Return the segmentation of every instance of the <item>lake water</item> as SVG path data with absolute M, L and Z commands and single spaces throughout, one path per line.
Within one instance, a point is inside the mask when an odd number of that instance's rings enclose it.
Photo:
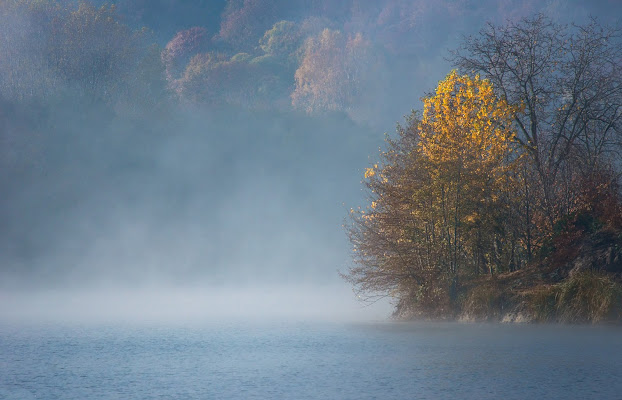
M 579 327 L 442 323 L 249 323 L 231 323 L 214 324 L 140 325 L 31 325 L 0 323 L 0 399 L 344 399 L 622 399 L 622 329 L 618 327 Z

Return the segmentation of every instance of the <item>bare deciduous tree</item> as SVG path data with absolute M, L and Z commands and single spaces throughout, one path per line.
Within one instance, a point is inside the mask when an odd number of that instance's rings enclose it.
M 588 25 L 567 27 L 556 24 L 542 14 L 533 18 L 502 26 L 489 25 L 477 35 L 466 38 L 463 48 L 453 53 L 453 62 L 465 71 L 479 73 L 490 79 L 497 91 L 511 103 L 522 105 L 522 112 L 516 113 L 515 120 L 519 134 L 517 139 L 530 155 L 538 178 L 542 201 L 541 208 L 551 225 L 570 208 L 561 191 L 563 172 L 569 167 L 588 175 L 599 167 L 599 162 L 618 150 L 622 131 L 622 33 L 619 27 L 603 27 L 594 19 Z

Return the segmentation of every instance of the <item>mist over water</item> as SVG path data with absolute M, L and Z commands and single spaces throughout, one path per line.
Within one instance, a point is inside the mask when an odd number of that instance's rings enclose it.
M 357 302 L 350 288 L 337 275 L 348 266 L 348 247 L 341 226 L 347 203 L 358 197 L 358 167 L 366 164 L 367 154 L 353 155 L 343 152 L 343 143 L 333 150 L 321 149 L 323 140 L 335 132 L 325 131 L 310 141 L 282 149 L 279 142 L 290 141 L 291 121 L 279 116 L 268 126 L 259 120 L 252 135 L 246 134 L 248 120 L 236 126 L 231 115 L 223 121 L 204 120 L 201 129 L 188 119 L 179 131 L 163 138 L 156 131 L 151 138 L 122 137 L 127 132 L 101 131 L 104 138 L 91 157 L 81 160 L 65 159 L 61 168 L 50 171 L 17 189 L 4 207 L 6 220 L 2 272 L 0 318 L 35 320 L 133 321 L 247 318 L 376 319 L 381 315 Z M 217 133 L 202 134 L 222 129 L 245 140 L 220 143 Z M 68 142 L 68 153 L 84 153 L 84 144 Z M 248 136 L 261 135 L 264 145 L 246 142 Z M 110 160 L 105 147 L 113 148 L 115 160 Z M 362 142 L 367 131 L 358 129 Z M 390 308 L 384 307 L 381 314 L 390 315 Z M 119 139 L 125 149 L 118 153 Z M 343 175 L 355 177 L 348 183 Z M 343 128 L 343 122 L 329 130 Z M 276 142 L 266 146 L 265 140 Z
M 258 285 L 218 286 L 198 285 L 194 287 L 138 287 L 126 288 L 101 286 L 96 288 L 3 292 L 0 298 L 0 319 L 6 323 L 91 323 L 166 324 L 201 324 L 228 321 L 263 322 L 280 321 L 353 322 L 384 320 L 391 313 L 388 304 L 380 304 L 365 306 L 355 300 L 345 284 L 325 286 L 317 285 L 303 285 L 278 286 Z

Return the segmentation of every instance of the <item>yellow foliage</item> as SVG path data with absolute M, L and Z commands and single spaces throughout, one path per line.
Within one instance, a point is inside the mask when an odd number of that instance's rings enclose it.
M 391 141 L 392 149 L 381 153 L 383 162 L 366 169 L 364 175 L 371 194 L 369 209 L 356 213 L 357 223 L 364 227 L 356 236 L 383 268 L 393 269 L 407 265 L 424 274 L 437 269 L 456 275 L 459 269 L 468 268 L 477 273 L 485 268 L 498 268 L 507 257 L 506 239 L 497 234 L 507 228 L 512 211 L 512 192 L 515 188 L 520 156 L 513 126 L 514 115 L 524 106 L 509 106 L 505 100 L 496 97 L 491 83 L 478 77 L 460 76 L 453 70 L 438 86 L 435 92 L 423 99 L 424 109 L 420 120 L 414 116 L 408 128 L 400 131 L 400 141 Z
M 364 175 L 365 179 L 371 178 L 371 177 L 375 176 L 376 172 L 377 168 L 378 170 L 378 166 L 376 163 L 373 168 L 366 168 L 365 173 Z
M 473 79 L 466 75 L 461 76 L 454 70 L 444 80 L 440 81 L 434 94 L 423 98 L 424 110 L 419 129 L 421 134 L 420 151 L 433 163 L 448 163 L 470 170 L 491 171 L 503 165 L 503 161 L 512 151 L 515 134 L 512 124 L 513 116 L 520 108 L 508 105 L 505 100 L 497 98 L 490 82 L 477 76 Z

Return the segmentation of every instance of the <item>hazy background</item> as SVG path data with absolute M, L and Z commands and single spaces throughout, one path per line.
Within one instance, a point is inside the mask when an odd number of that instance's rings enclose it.
M 88 59 L 109 50 L 106 36 L 81 37 L 64 25 L 30 8 L 28 1 L 3 1 L 0 25 L 0 193 L 0 318 L 52 319 L 61 318 L 133 320 L 137 318 L 274 317 L 348 319 L 376 319 L 391 313 L 386 301 L 369 308 L 359 304 L 337 273 L 349 267 L 350 248 L 341 225 L 350 208 L 365 205 L 361 182 L 364 169 L 373 162 L 386 137 L 411 109 L 419 109 L 420 98 L 451 70 L 447 51 L 459 47 L 462 35 L 476 33 L 487 22 L 502 23 L 542 12 L 561 23 L 585 22 L 590 15 L 610 24 L 622 14 L 621 1 L 419 1 L 385 0 L 309 1 L 245 0 L 215 1 L 119 0 L 115 13 L 118 22 L 132 31 L 147 27 L 141 55 L 117 80 L 99 78 L 98 69 L 89 69 Z M 335 97 L 312 103 L 291 103 L 298 89 L 296 76 L 303 67 L 310 37 L 318 39 L 325 28 L 342 35 L 345 51 L 357 56 L 344 62 L 345 79 L 324 83 Z M 187 68 L 173 77 L 159 57 L 177 33 L 200 26 L 203 47 L 189 51 L 224 60 L 254 56 L 250 63 L 221 64 L 246 67 L 234 75 L 216 75 L 215 81 L 250 79 L 251 92 L 224 85 L 206 93 L 202 91 L 221 65 L 205 61 L 198 85 Z M 260 39 L 276 22 L 289 20 L 301 37 L 287 59 L 261 52 Z M 78 10 L 77 2 L 48 2 L 56 9 Z M 38 32 L 43 23 L 63 29 Z M 77 48 L 95 51 L 64 51 Z

